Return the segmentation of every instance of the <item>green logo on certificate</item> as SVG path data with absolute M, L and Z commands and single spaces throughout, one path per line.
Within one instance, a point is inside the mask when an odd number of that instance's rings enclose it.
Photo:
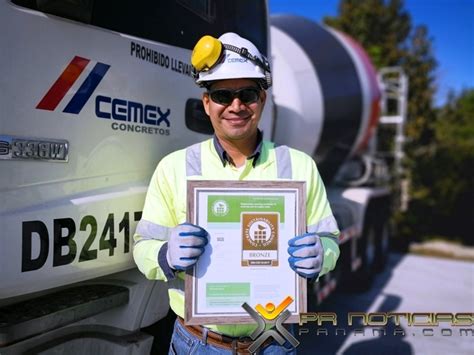
M 215 216 L 224 216 L 228 214 L 229 210 L 229 206 L 226 201 L 222 200 L 216 200 L 212 205 L 212 211 Z

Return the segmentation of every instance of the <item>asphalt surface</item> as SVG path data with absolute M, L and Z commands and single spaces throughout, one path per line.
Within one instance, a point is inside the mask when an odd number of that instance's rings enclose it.
M 426 315 L 415 316 L 415 323 L 424 325 L 409 325 L 403 316 L 398 326 L 391 322 L 384 326 L 365 326 L 359 321 L 354 322 L 352 326 L 348 325 L 348 312 L 363 312 L 371 314 L 373 324 L 383 320 L 384 314 L 393 319 L 389 314 L 394 312 L 407 313 L 474 313 L 474 262 L 450 260 L 408 254 L 404 255 L 392 254 L 385 271 L 377 275 L 370 290 L 363 293 L 336 292 L 314 311 L 319 312 L 333 312 L 337 314 L 337 325 L 333 326 L 328 321 L 318 326 L 314 323 L 293 327 L 297 338 L 301 343 L 297 349 L 299 355 L 311 354 L 382 354 L 386 355 L 399 354 L 474 354 L 474 326 L 467 325 L 452 326 L 450 322 L 441 322 L 436 326 L 430 323 Z

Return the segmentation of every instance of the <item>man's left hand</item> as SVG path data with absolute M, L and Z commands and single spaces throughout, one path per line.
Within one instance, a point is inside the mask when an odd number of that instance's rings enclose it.
M 316 279 L 321 271 L 323 263 L 324 253 L 320 238 L 316 233 L 307 233 L 293 238 L 288 242 L 289 245 L 288 252 L 290 256 L 288 260 L 291 268 L 299 275 L 308 279 Z

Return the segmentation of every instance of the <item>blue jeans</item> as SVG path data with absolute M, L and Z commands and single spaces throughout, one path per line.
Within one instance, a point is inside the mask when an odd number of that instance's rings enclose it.
M 204 339 L 198 338 L 191 334 L 176 320 L 169 350 L 169 355 L 231 355 L 233 351 L 220 348 L 206 343 Z M 262 355 L 296 355 L 296 349 L 286 353 L 284 348 L 277 343 L 274 342 L 263 349 L 258 351 L 257 354 Z

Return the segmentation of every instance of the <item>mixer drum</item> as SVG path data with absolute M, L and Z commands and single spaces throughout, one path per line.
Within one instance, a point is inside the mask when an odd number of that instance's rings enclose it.
M 277 114 L 274 130 L 274 141 L 304 151 L 313 157 L 325 182 L 329 183 L 343 162 L 349 157 L 363 151 L 378 122 L 379 112 L 380 91 L 375 71 L 366 53 L 354 40 L 344 34 L 301 17 L 284 15 L 271 17 L 271 37 L 273 76 L 273 91 Z

